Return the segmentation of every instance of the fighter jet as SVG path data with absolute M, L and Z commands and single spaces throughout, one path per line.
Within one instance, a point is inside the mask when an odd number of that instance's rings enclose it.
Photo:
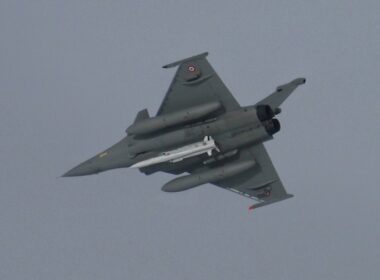
M 262 142 L 273 139 L 273 135 L 280 131 L 280 122 L 276 117 L 281 111 L 280 106 L 298 86 L 305 83 L 305 78 L 299 78 L 280 86 L 271 94 L 254 105 L 240 106 L 214 70 L 206 58 L 207 52 L 165 65 L 165 69 L 177 67 L 175 75 L 156 115 L 150 116 L 147 109 L 139 111 L 134 121 L 126 130 L 126 135 L 122 140 L 64 174 L 63 177 L 81 176 L 100 173 L 112 169 L 129 167 L 136 168 L 147 175 L 160 171 L 180 176 L 166 183 L 161 189 L 166 192 L 180 192 L 208 183 L 255 200 L 250 209 L 256 208 L 292 197 L 285 189 Z

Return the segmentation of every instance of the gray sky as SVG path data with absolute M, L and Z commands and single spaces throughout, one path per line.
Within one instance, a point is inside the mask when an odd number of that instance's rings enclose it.
M 380 69 L 379 1 L 167 1 L 4 1 L 0 1 L 0 182 L 0 279 L 217 279 L 378 279 L 380 259 L 379 188 L 380 174 L 378 170 L 380 103 L 379 77 Z M 135 170 L 121 169 L 82 178 L 57 178 L 67 170 L 122 138 L 125 129 L 139 110 L 146 107 L 155 114 L 175 71 L 163 70 L 161 65 L 208 50 L 209 61 L 242 105 L 252 104 L 273 91 L 278 85 L 300 76 L 308 77 L 307 84 L 299 88 L 282 107 L 282 130 L 267 147 L 286 188 L 295 198 L 248 213 L 250 200 L 209 185 L 178 194 L 166 194 L 159 188 L 173 176 L 157 174 L 147 177 Z

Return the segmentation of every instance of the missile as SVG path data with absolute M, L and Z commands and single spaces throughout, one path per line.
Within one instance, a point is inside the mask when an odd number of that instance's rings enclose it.
M 187 158 L 196 156 L 202 154 L 206 153 L 210 156 L 212 155 L 212 151 L 215 150 L 219 151 L 219 150 L 215 143 L 214 139 L 210 136 L 205 136 L 203 141 L 198 142 L 178 148 L 173 150 L 162 152 L 158 156 L 138 162 L 131 166 L 131 168 L 140 168 L 164 162 L 177 162 Z
M 239 161 L 227 164 L 223 166 L 214 168 L 184 176 L 174 179 L 165 184 L 162 188 L 163 191 L 168 192 L 177 192 L 187 190 L 194 187 L 207 183 L 215 182 L 234 176 L 250 169 L 256 164 L 254 160 L 246 160 L 242 161 Z
M 220 102 L 212 102 L 196 106 L 195 106 L 169 114 L 161 115 L 154 117 L 145 119 L 137 122 L 128 127 L 126 131 L 127 133 L 137 135 L 142 135 L 152 133 L 162 129 L 191 122 L 205 117 L 218 110 L 221 109 L 222 106 Z
M 232 150 L 223 154 L 221 153 L 217 155 L 214 157 L 209 158 L 203 161 L 203 164 L 206 165 L 214 163 L 218 161 L 221 161 L 232 157 L 236 155 L 237 155 L 238 151 L 237 149 L 233 150 Z

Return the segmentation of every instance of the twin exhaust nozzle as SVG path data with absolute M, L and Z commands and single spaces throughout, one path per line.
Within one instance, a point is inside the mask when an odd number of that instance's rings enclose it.
M 272 109 L 272 107 L 268 105 L 258 105 L 256 108 L 256 113 L 258 118 L 261 122 L 270 120 L 276 115 L 280 114 L 281 112 L 281 108 L 278 108 Z
M 272 135 L 278 132 L 281 128 L 281 127 L 280 123 L 278 119 L 274 119 L 275 115 L 280 114 L 282 109 L 278 108 L 272 109 L 271 106 L 267 105 L 258 105 L 256 108 L 257 116 L 260 121 L 263 122 L 265 128 L 268 134 Z

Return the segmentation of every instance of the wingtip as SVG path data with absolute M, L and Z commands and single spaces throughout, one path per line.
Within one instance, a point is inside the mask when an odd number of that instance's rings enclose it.
M 174 67 L 180 64 L 190 61 L 201 59 L 205 57 L 210 53 L 206 52 L 196 55 L 183 59 L 167 64 L 161 67 L 165 69 Z
M 301 77 L 299 78 L 298 78 L 292 81 L 291 83 L 297 85 L 301 85 L 306 83 L 306 78 Z

